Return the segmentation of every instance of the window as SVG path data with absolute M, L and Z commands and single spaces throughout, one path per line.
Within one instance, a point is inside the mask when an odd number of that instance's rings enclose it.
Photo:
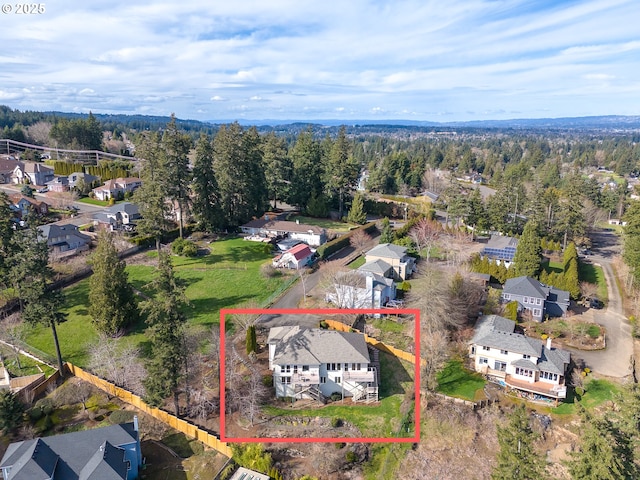
M 344 370 L 347 371 L 349 370 L 349 365 L 350 364 L 346 363 L 344 365 Z
M 509 352 L 506 350 L 500 350 L 500 353 L 503 355 L 508 355 Z
M 335 377 L 334 382 L 338 384 L 342 383 L 341 382 L 341 377 L 337 376 L 339 377 Z
M 531 356 L 527 354 L 523 354 L 522 357 L 524 359 L 530 359 L 531 357 Z
M 309 370 L 309 366 L 307 365 L 303 365 L 302 367 L 302 371 L 304 372 L 308 372 Z
M 479 364 L 483 365 L 484 364 L 488 364 L 488 359 L 484 357 L 479 357 Z
M 506 366 L 508 365 L 504 362 L 502 362 L 496 361 L 494 365 L 494 369 L 500 371 L 506 371 Z
M 360 364 L 358 363 L 353 363 L 352 366 L 352 370 L 360 370 Z
M 340 369 L 340 365 L 335 363 L 331 363 L 327 364 L 327 370 L 330 371 L 336 371 Z
M 291 384 L 291 377 L 280 377 L 281 379 L 281 383 L 284 384 Z
M 528 297 L 524 296 L 522 300 L 523 304 L 529 303 L 528 301 Z
M 542 299 L 538 298 L 536 300 L 536 305 L 541 305 L 541 300 Z
M 291 365 L 285 365 L 281 367 L 281 371 L 285 373 L 290 373 L 291 371 Z
M 298 365 L 294 365 L 293 369 L 293 373 L 296 374 L 298 373 Z
M 505 294 L 504 292 L 503 297 L 505 300 L 510 300 L 510 294 L 506 293 Z
M 538 308 L 534 309 L 533 310 L 533 316 L 538 317 L 541 315 L 541 309 L 536 309 Z
M 482 347 L 483 351 L 490 351 L 490 347 L 486 346 L 484 346 Z
M 325 376 L 321 376 L 320 379 L 320 384 L 325 384 L 326 382 L 326 378 Z

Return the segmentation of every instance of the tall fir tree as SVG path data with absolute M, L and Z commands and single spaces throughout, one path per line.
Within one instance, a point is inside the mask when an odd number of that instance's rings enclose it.
M 563 256 L 563 275 L 562 288 L 570 292 L 571 297 L 576 301 L 580 296 L 578 259 L 577 251 L 574 243 L 570 242 L 566 247 Z
M 522 276 L 528 276 L 536 278 L 540 272 L 541 268 L 541 260 L 542 252 L 540 238 L 538 232 L 538 224 L 530 220 L 526 224 L 517 246 L 513 262 L 514 274 L 515 277 Z
M 640 285 L 640 201 L 636 200 L 632 200 L 623 218 L 627 223 L 623 230 L 623 256 L 625 263 L 629 266 L 633 280 L 633 282 L 636 286 Z
M 538 480 L 544 477 L 545 466 L 543 457 L 535 450 L 534 442 L 537 438 L 531 427 L 525 407 L 520 404 L 509 416 L 507 426 L 497 426 L 498 441 L 500 448 L 497 459 L 497 464 L 492 473 L 491 480 Z
M 97 330 L 111 337 L 118 335 L 138 320 L 138 312 L 137 303 L 133 289 L 128 280 L 128 274 L 126 270 L 126 263 L 118 258 L 118 254 L 111 234 L 103 230 L 98 237 L 97 247 L 90 259 L 90 264 L 93 270 L 93 274 L 89 280 L 89 314 Z
M 0 191 L 0 287 L 9 287 L 10 260 L 13 256 L 14 249 L 18 246 L 12 240 L 15 232 L 12 221 L 13 213 L 10 207 L 10 202 L 8 196 L 4 191 Z
M 7 436 L 12 435 L 22 424 L 24 419 L 23 415 L 25 408 L 16 394 L 8 390 L 0 390 L 0 433 Z
M 220 194 L 213 164 L 214 156 L 213 144 L 208 136 L 202 134 L 197 142 L 195 158 L 193 168 L 193 179 L 192 183 L 193 197 L 193 211 L 196 219 L 201 227 L 206 231 L 212 232 L 223 227 L 223 217 L 220 205 Z
M 350 145 L 346 137 L 346 129 L 343 125 L 339 131 L 338 136 L 331 146 L 323 177 L 326 188 L 331 192 L 335 193 L 338 197 L 339 217 L 342 218 L 344 211 L 344 201 L 345 197 L 356 185 L 361 167 L 356 163 L 351 154 Z
M 166 197 L 172 201 L 177 208 L 175 214 L 179 228 L 179 233 L 181 238 L 183 237 L 184 219 L 188 215 L 190 203 L 190 189 L 191 173 L 189 167 L 189 160 L 188 156 L 191 148 L 191 140 L 189 136 L 178 129 L 175 115 L 171 114 L 171 119 L 164 130 L 161 143 L 164 154 L 161 158 L 163 158 L 165 163 L 163 167 L 166 177 L 162 183 L 165 191 Z
M 366 223 L 367 217 L 366 211 L 364 209 L 364 201 L 361 194 L 357 193 L 354 198 L 352 202 L 351 208 L 349 211 L 347 219 L 349 222 L 358 224 L 362 225 Z
M 156 277 L 154 284 L 157 292 L 155 298 L 146 302 L 143 306 L 143 310 L 147 315 L 147 334 L 151 342 L 151 356 L 147 364 L 147 377 L 144 383 L 147 395 L 147 401 L 153 406 L 160 406 L 165 399 L 172 394 L 175 414 L 179 417 L 179 385 L 185 371 L 187 352 L 185 342 L 185 331 L 186 317 L 182 310 L 187 302 L 184 292 L 183 282 L 175 276 L 170 256 L 165 252 L 161 252 L 159 256 L 159 263 Z
M 382 229 L 379 241 L 380 244 L 393 242 L 395 236 L 388 217 L 384 217 L 382 220 Z
M 291 178 L 293 167 L 291 160 L 287 153 L 287 148 L 286 141 L 281 137 L 276 136 L 272 131 L 264 138 L 263 145 L 263 159 L 265 171 L 265 176 L 269 198 L 273 201 L 273 209 L 277 208 L 277 200 L 286 198 L 289 187 L 291 183 Z
M 322 158 L 320 145 L 313 137 L 311 129 L 300 133 L 294 145 L 290 151 L 291 160 L 293 165 L 292 180 L 289 197 L 289 202 L 304 209 L 306 209 L 312 195 L 320 196 L 323 192 L 323 184 L 321 176 L 323 170 L 322 165 Z
M 586 224 L 583 212 L 583 187 L 584 183 L 579 173 L 575 172 L 564 179 L 565 186 L 563 188 L 557 215 L 557 221 L 555 226 L 557 233 L 563 237 L 563 248 L 567 247 L 568 243 L 584 235 L 586 230 Z

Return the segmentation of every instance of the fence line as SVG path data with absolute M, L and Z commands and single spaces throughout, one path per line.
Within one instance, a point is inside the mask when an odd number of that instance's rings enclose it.
M 369 336 L 365 332 L 364 337 L 366 342 L 378 350 L 383 351 L 408 362 L 415 365 L 416 359 L 415 355 L 396 348 L 374 338 Z M 354 331 L 361 334 L 360 330 L 352 328 L 342 322 L 326 319 L 325 321 L 329 326 L 331 328 L 335 330 L 346 332 Z M 426 363 L 424 359 L 421 359 L 421 366 L 426 367 Z
M 92 374 L 70 363 L 66 363 L 67 369 L 75 376 L 90 383 L 110 395 L 114 396 L 148 414 L 156 419 L 218 451 L 228 457 L 232 457 L 232 451 L 228 444 L 219 440 L 216 436 L 196 426 L 165 411 L 150 406 L 143 401 L 141 397 L 130 392 Z

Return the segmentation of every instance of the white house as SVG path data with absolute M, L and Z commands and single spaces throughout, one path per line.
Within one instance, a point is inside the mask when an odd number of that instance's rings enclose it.
M 142 185 L 142 179 L 135 177 L 128 177 L 126 178 L 118 178 L 106 181 L 103 185 L 92 190 L 95 196 L 99 200 L 106 201 L 112 198 L 116 198 L 120 195 L 124 195 L 126 193 L 134 191 Z
M 356 270 L 351 270 L 340 273 L 335 280 L 331 288 L 325 295 L 325 301 L 335 304 L 338 308 L 359 309 L 357 308 L 378 309 L 383 307 L 390 301 L 396 299 L 396 287 L 393 279 L 371 272 Z
M 470 356 L 473 360 L 475 370 L 509 387 L 525 392 L 534 398 L 551 399 L 556 400 L 566 398 L 566 388 L 565 379 L 566 371 L 571 359 L 568 351 L 552 347 L 550 338 L 546 343 L 515 332 L 515 322 L 496 315 L 488 315 L 480 318 L 476 324 L 475 334 L 470 343 Z
M 244 234 L 276 238 L 277 237 L 285 237 L 302 241 L 311 246 L 318 246 L 324 244 L 327 240 L 326 229 L 313 225 L 307 225 L 296 222 L 276 220 L 271 220 L 268 217 L 264 219 L 255 219 L 239 227 Z
M 377 262 L 380 266 L 382 261 L 387 264 L 391 269 L 392 276 L 400 280 L 405 280 L 413 274 L 415 270 L 415 259 L 407 254 L 407 248 L 402 246 L 388 243 L 384 243 L 377 246 L 366 252 L 365 257 L 367 263 L 360 268 L 364 270 L 371 264 Z
M 351 397 L 353 401 L 374 402 L 378 400 L 379 364 L 376 360 L 376 351 L 372 350 L 371 354 L 362 334 L 357 333 L 305 328 L 298 326 L 271 327 L 268 338 L 269 354 L 269 367 L 272 372 L 277 397 L 310 398 L 321 400 L 337 392 L 344 397 Z
M 299 269 L 309 265 L 313 258 L 314 253 L 311 250 L 308 245 L 301 243 L 281 254 L 277 256 L 273 259 L 273 267 L 280 268 Z
M 15 167 L 12 176 L 13 183 L 19 184 L 28 183 L 32 185 L 43 186 L 54 178 L 54 169 L 41 163 L 27 162 L 19 162 Z

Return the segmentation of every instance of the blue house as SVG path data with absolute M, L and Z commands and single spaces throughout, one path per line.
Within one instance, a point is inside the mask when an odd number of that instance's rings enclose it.
M 134 480 L 138 478 L 142 460 L 137 416 L 129 423 L 18 442 L 10 444 L 0 464 L 3 480 L 79 480 L 83 479 Z

